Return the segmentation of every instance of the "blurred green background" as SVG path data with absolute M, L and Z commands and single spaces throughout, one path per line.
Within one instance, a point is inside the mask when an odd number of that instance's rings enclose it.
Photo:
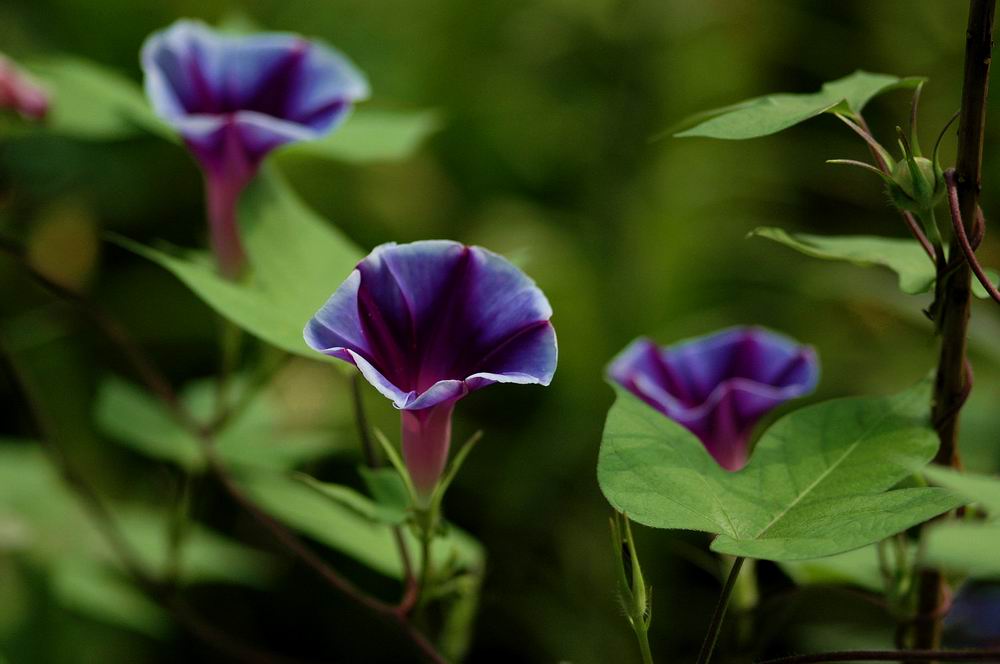
M 437 109 L 443 126 L 415 155 L 403 161 L 362 166 L 280 156 L 277 162 L 304 200 L 366 249 L 382 242 L 444 237 L 476 243 L 516 258 L 552 300 L 560 346 L 560 367 L 551 388 L 498 386 L 467 397 L 458 409 L 457 436 L 482 428 L 486 434 L 447 497 L 448 517 L 483 541 L 490 555 L 468 662 L 626 662 L 635 659 L 633 639 L 616 601 L 607 528 L 608 508 L 596 486 L 595 466 L 603 418 L 612 396 L 602 377 L 607 360 L 638 334 L 667 342 L 742 322 L 768 325 L 816 346 L 825 368 L 818 397 L 896 391 L 927 373 L 937 357 L 923 298 L 900 295 L 889 272 L 812 260 L 763 240 L 743 239 L 760 224 L 824 233 L 905 234 L 874 177 L 824 164 L 825 158 L 868 158 L 863 144 L 828 115 L 780 134 L 743 143 L 656 137 L 689 113 L 769 92 L 811 90 L 857 69 L 927 77 L 920 126 L 926 147 L 959 104 L 966 16 L 964 3 L 898 0 L 836 2 L 712 0 L 441 0 L 261 1 L 7 0 L 0 7 L 0 49 L 13 58 L 70 52 L 140 79 L 137 52 L 146 35 L 182 16 L 217 21 L 236 12 L 265 27 L 321 37 L 347 53 L 370 77 L 374 108 Z M 161 238 L 186 247 L 205 243 L 200 175 L 185 150 L 152 137 L 101 144 L 34 135 L 0 143 L 0 230 L 26 244 L 33 265 L 97 300 L 127 325 L 179 386 L 217 370 L 218 318 L 167 272 L 102 240 L 108 229 L 148 243 Z M 170 502 L 176 477 L 161 466 L 110 441 L 95 429 L 92 413 L 97 386 L 112 373 L 130 376 L 122 360 L 81 314 L 33 285 L 13 261 L 0 259 L 0 310 L 6 342 L 30 361 L 43 391 L 54 403 L 71 455 L 103 492 L 121 501 L 155 505 Z M 326 661 L 405 661 L 409 651 L 382 624 L 317 584 L 306 571 L 285 563 L 260 590 L 207 583 L 187 592 L 197 607 L 232 631 L 276 650 Z M 45 568 L 21 553 L 0 512 L 0 662 L 220 661 L 180 629 L 154 639 L 56 602 Z M 795 589 L 775 566 L 758 568 L 765 599 L 751 620 L 752 645 L 760 651 L 892 643 L 889 617 L 837 589 Z M 708 544 L 702 535 L 639 530 L 640 553 L 654 590 L 653 649 L 662 661 L 689 661 L 700 642 L 717 594 L 717 581 L 691 560 Z M 358 463 L 346 379 L 328 366 L 297 359 L 283 367 L 269 393 L 284 419 L 324 423 L 340 452 L 315 470 L 337 478 Z M 994 471 L 1000 464 L 1000 320 L 994 307 L 975 306 L 972 355 L 978 383 L 963 419 L 963 454 L 967 467 Z M 209 480 L 196 486 L 193 511 L 199 520 L 266 551 L 274 548 Z M 5 360 L 0 373 L 1 446 L 27 448 L 38 428 Z M 877 98 L 865 115 L 887 146 L 909 111 L 906 91 Z M 983 202 L 987 215 L 1000 208 L 1000 165 L 992 156 L 1000 136 L 996 106 L 988 119 Z M 391 598 L 395 586 L 342 556 L 329 557 L 362 584 Z M 396 415 L 372 389 L 367 404 L 378 426 L 394 433 Z M 985 264 L 1000 264 L 1000 232 L 988 233 L 981 252 Z M 721 660 L 749 661 L 745 651 L 730 647 Z M 954 155 L 952 135 L 943 144 L 946 164 Z

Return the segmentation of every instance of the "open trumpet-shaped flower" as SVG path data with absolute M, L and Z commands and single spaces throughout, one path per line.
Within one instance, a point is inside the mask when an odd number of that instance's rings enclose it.
M 234 213 L 240 193 L 255 174 L 263 158 L 274 148 L 295 141 L 317 139 L 331 130 L 350 111 L 353 103 L 368 96 L 367 80 L 345 58 L 324 45 L 291 34 L 267 33 L 245 36 L 220 35 L 200 22 L 182 20 L 151 36 L 143 46 L 141 57 L 147 94 L 156 112 L 179 132 L 202 167 L 204 173 L 213 248 L 223 273 L 233 278 L 241 271 L 244 260 Z
M 810 393 L 817 383 L 819 371 L 818 360 L 812 348 L 800 345 L 785 337 L 760 328 L 743 327 L 726 330 L 663 348 L 646 339 L 637 339 L 612 361 L 608 370 L 609 376 L 648 404 L 685 427 L 697 436 L 720 465 L 729 470 L 740 470 L 747 461 L 749 440 L 754 426 L 764 415 L 786 401 Z
M 313 349 L 355 364 L 366 379 L 401 411 L 403 456 L 418 497 L 426 501 L 444 470 L 450 443 L 451 415 L 455 402 L 470 392 L 494 383 L 549 384 L 555 371 L 557 356 L 556 336 L 550 321 L 552 310 L 546 298 L 530 278 L 504 258 L 485 249 L 449 241 L 423 241 L 400 245 L 382 244 L 363 260 L 305 328 L 305 339 Z

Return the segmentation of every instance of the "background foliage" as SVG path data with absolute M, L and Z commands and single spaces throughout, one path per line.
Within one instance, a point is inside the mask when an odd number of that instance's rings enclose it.
M 16 0 L 0 5 L 0 48 L 15 58 L 63 53 L 88 57 L 138 81 L 137 49 L 146 34 L 184 15 L 216 21 L 236 10 L 265 26 L 323 37 L 351 55 L 373 82 L 373 109 L 436 109 L 443 128 L 406 160 L 361 165 L 287 153 L 276 164 L 302 198 L 361 247 L 436 236 L 482 244 L 517 259 L 553 301 L 561 364 L 551 389 L 491 389 L 466 398 L 458 412 L 458 437 L 483 427 L 487 433 L 448 494 L 450 519 L 477 537 L 490 553 L 470 661 L 625 661 L 634 647 L 613 595 L 614 579 L 606 532 L 607 509 L 594 472 L 602 424 L 614 394 L 601 379 L 605 361 L 640 332 L 664 342 L 737 323 L 768 324 L 816 346 L 825 366 L 818 397 L 897 392 L 925 375 L 936 356 L 921 309 L 929 298 L 898 294 L 894 274 L 808 259 L 776 243 L 744 236 L 761 225 L 815 233 L 905 234 L 870 175 L 824 165 L 825 157 L 865 158 L 865 147 L 828 115 L 777 135 L 742 143 L 654 137 L 690 113 L 773 91 L 809 92 L 856 69 L 928 77 L 921 118 L 926 145 L 958 106 L 965 15 L 949 4 L 903 0 L 837 3 L 650 0 L 384 1 L 131 2 L 126 0 Z M 202 192 L 197 170 L 183 149 L 154 137 L 97 144 L 36 135 L 0 143 L 0 229 L 27 242 L 33 264 L 61 282 L 92 294 L 133 329 L 178 385 L 206 378 L 216 370 L 218 319 L 168 272 L 101 238 L 107 230 L 150 244 L 161 238 L 188 248 L 203 244 Z M 25 496 L 31 524 L 52 523 L 51 555 L 67 561 L 56 575 L 19 550 L 19 521 L 0 511 L 0 659 L 32 661 L 169 662 L 199 652 L 198 644 L 163 622 L 152 606 L 131 606 L 98 581 L 103 553 L 92 548 L 64 496 L 31 489 L 48 484 L 24 471 L 5 478 L 3 467 L 44 469 L 26 457 L 37 431 L 6 366 L 0 374 L 0 491 Z M 2 343 L 29 363 L 73 458 L 107 495 L 147 507 L 129 516 L 139 541 L 175 488 L 177 474 L 116 443 L 115 426 L 143 429 L 141 405 L 112 409 L 129 392 L 107 379 L 124 364 L 86 321 L 30 284 L 12 262 L 0 261 Z M 365 639 L 384 642 L 383 627 L 312 581 L 308 572 L 268 559 L 269 543 L 209 481 L 197 486 L 194 511 L 224 541 L 205 535 L 201 582 L 184 592 L 231 630 L 290 653 L 362 658 Z M 336 453 L 307 467 L 323 478 L 354 481 L 357 456 L 346 379 L 322 363 L 298 358 L 282 367 L 257 418 L 302 436 L 302 461 L 321 443 Z M 647 577 L 657 591 L 651 639 L 660 658 L 687 660 L 698 645 L 717 590 L 703 535 L 637 529 Z M 890 618 L 848 594 L 824 588 L 796 589 L 778 566 L 758 565 L 764 591 L 785 603 L 763 602 L 755 635 L 771 649 L 890 644 Z M 965 463 L 984 473 L 1000 468 L 998 312 L 982 306 L 972 321 L 977 387 L 963 417 Z M 883 139 L 907 114 L 909 94 L 899 91 L 874 100 L 865 115 Z M 984 210 L 998 209 L 996 149 L 1000 124 L 990 117 L 986 146 Z M 393 593 L 392 582 L 334 553 L 334 561 L 371 588 Z M 368 406 L 378 427 L 392 431 L 395 413 L 375 394 Z M 979 250 L 985 264 L 1000 264 L 996 234 Z M 232 569 L 244 569 L 239 586 L 226 582 Z M 131 607 L 102 617 L 95 607 Z M 259 550 L 231 549 L 237 539 Z

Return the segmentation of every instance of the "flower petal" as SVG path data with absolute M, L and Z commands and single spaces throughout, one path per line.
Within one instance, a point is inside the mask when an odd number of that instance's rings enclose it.
M 637 339 L 614 359 L 608 369 L 609 377 L 697 435 L 720 464 L 731 470 L 741 468 L 746 459 L 746 448 L 752 428 L 761 417 L 787 400 L 805 395 L 814 389 L 818 378 L 818 361 L 813 350 L 781 335 L 759 328 L 748 327 L 731 329 L 661 349 L 647 339 Z
M 379 389 L 401 409 L 418 410 L 460 398 L 468 392 L 496 382 L 549 384 L 555 371 L 557 352 L 555 333 L 550 323 L 551 307 L 535 283 L 505 259 L 479 247 L 467 247 L 456 242 L 435 240 L 402 245 L 388 244 L 376 248 L 337 291 L 306 327 L 306 341 L 316 350 L 345 359 L 342 350 L 347 348 L 363 357 L 395 391 Z
M 226 130 L 235 130 L 246 161 L 254 165 L 271 150 L 291 141 L 315 139 L 332 129 L 349 111 L 353 102 L 368 97 L 368 83 L 346 58 L 324 45 L 290 34 L 272 33 L 244 36 L 221 35 L 198 21 L 182 20 L 151 36 L 142 47 L 142 58 L 147 94 L 156 112 L 177 128 L 202 161 L 225 163 L 227 156 Z

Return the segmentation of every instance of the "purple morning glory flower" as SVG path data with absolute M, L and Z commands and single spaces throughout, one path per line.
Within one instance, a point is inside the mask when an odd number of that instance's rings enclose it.
M 962 586 L 955 597 L 944 620 L 947 632 L 945 640 L 950 647 L 960 648 L 977 647 L 1000 647 L 1000 584 L 985 582 L 969 582 Z
M 747 463 L 749 439 L 753 428 L 762 416 L 786 401 L 809 393 L 816 387 L 819 371 L 818 359 L 812 347 L 800 345 L 786 337 L 757 327 L 738 327 L 718 332 L 664 348 L 647 339 L 637 339 L 614 359 L 608 369 L 609 376 L 648 404 L 685 427 L 697 436 L 720 465 L 728 470 L 737 471 Z
M 180 133 L 204 171 L 212 243 L 223 274 L 232 278 L 238 276 L 245 262 L 235 217 L 239 195 L 256 173 L 261 161 L 272 150 L 289 142 L 316 139 L 331 131 L 349 112 L 354 102 L 368 97 L 367 81 L 346 58 L 324 45 L 292 34 L 264 33 L 246 36 L 221 35 L 197 21 L 182 20 L 146 39 L 141 56 L 147 94 L 156 112 Z
M 504 258 L 483 248 L 436 240 L 399 245 L 392 243 L 379 246 L 363 260 L 307 325 L 303 336 L 313 349 L 355 364 L 365 378 L 401 411 L 403 458 L 420 499 L 428 498 L 445 467 L 450 443 L 451 415 L 455 402 L 470 392 L 495 383 L 549 384 L 556 368 L 558 344 L 550 320 L 552 310 L 545 296 L 530 278 Z

